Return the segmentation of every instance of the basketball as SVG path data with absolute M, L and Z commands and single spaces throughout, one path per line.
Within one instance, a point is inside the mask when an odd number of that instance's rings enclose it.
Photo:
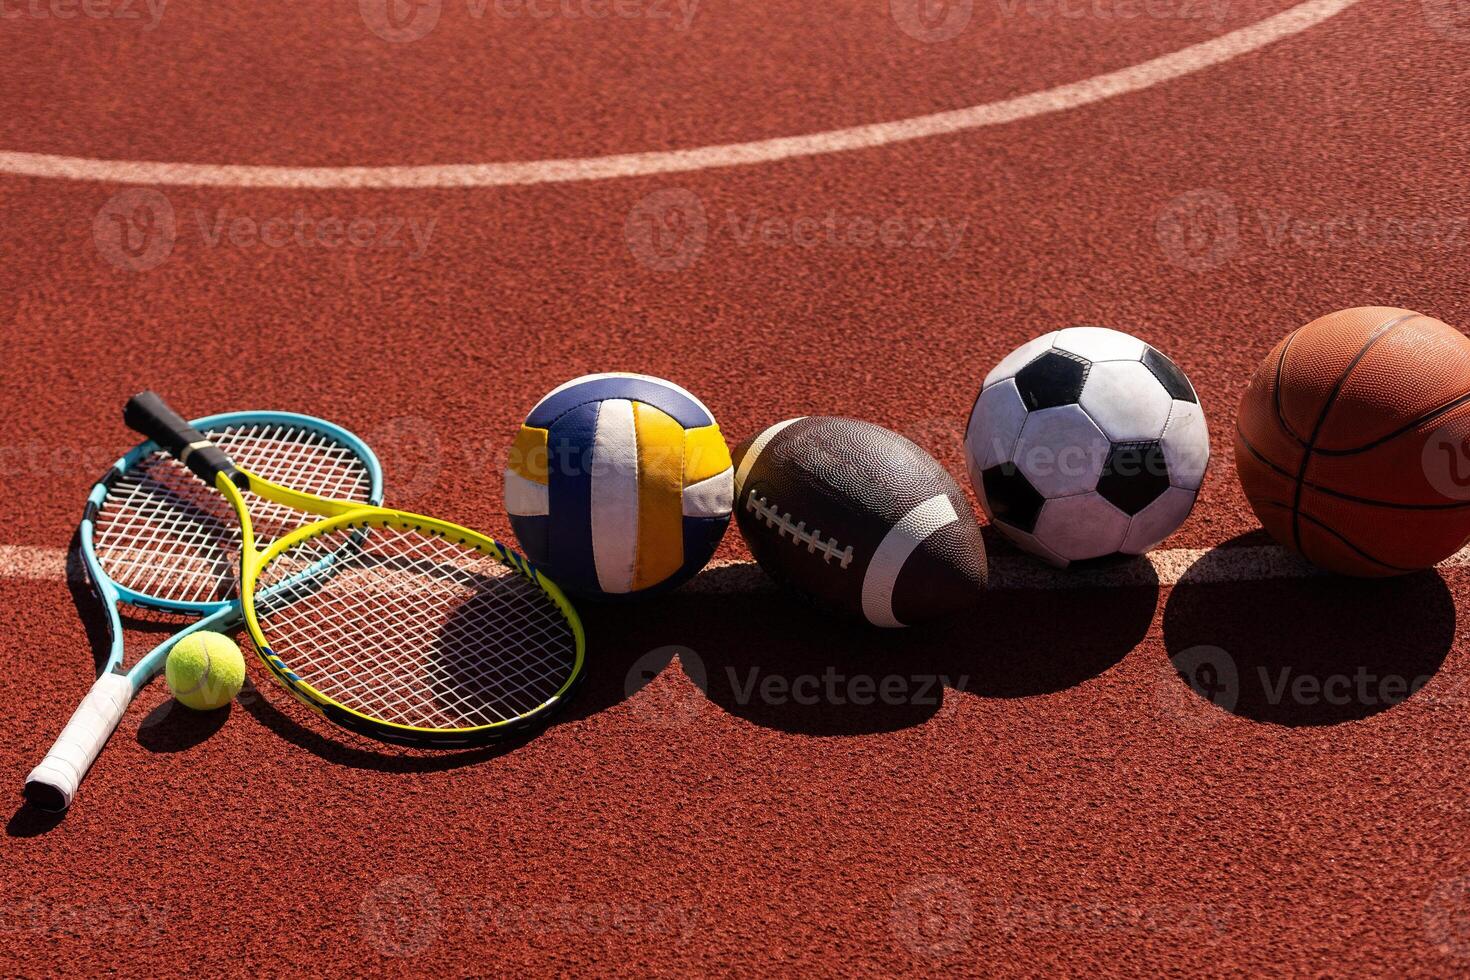
M 1324 569 L 1355 576 L 1391 576 L 1427 568 L 1457 552 L 1470 536 L 1470 339 L 1441 321 L 1404 309 L 1372 307 L 1333 312 L 1295 331 L 1278 344 L 1255 373 L 1240 405 L 1235 442 L 1236 465 L 1245 493 L 1262 524 L 1277 541 Z

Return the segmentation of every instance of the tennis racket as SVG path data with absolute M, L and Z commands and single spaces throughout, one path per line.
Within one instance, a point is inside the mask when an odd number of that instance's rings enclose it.
M 242 537 L 235 513 L 220 496 L 156 443 L 147 441 L 116 462 L 91 491 L 79 531 L 81 557 L 91 583 L 106 607 L 110 645 L 104 669 L 42 762 L 28 775 L 23 796 L 40 809 L 59 811 L 69 807 L 79 785 L 136 694 L 163 666 L 170 649 L 182 638 L 202 630 L 227 631 L 239 626 L 242 611 L 233 598 Z M 352 434 L 323 420 L 287 413 L 235 413 L 204 418 L 195 423 L 209 438 L 258 471 L 303 490 L 370 503 L 382 501 L 381 467 L 370 449 Z M 202 617 L 125 669 L 120 608 L 124 606 Z M 260 499 L 255 501 L 256 535 L 267 539 L 279 537 L 310 521 L 301 512 Z
M 586 641 L 580 619 L 562 592 L 526 560 L 488 536 L 439 519 L 293 490 L 261 475 L 178 416 L 158 395 L 147 391 L 131 399 L 123 415 L 127 424 L 167 449 L 230 502 L 242 529 L 240 591 L 243 619 L 260 656 L 274 677 L 305 704 L 346 729 L 392 744 L 438 748 L 470 746 L 529 731 L 566 703 L 583 674 Z M 323 518 L 261 547 L 245 494 Z

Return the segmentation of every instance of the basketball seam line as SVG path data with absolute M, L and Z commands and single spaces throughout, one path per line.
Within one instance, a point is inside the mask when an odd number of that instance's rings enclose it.
M 1368 451 L 1390 441 L 1419 426 L 1451 411 L 1455 408 L 1470 401 L 1470 392 L 1431 410 L 1424 415 L 1413 420 L 1399 429 L 1365 445 L 1348 449 L 1334 450 L 1317 450 L 1319 455 L 1338 457 L 1349 456 Z
M 1377 558 L 1363 549 L 1328 525 L 1309 514 L 1301 513 L 1299 517 L 1312 523 L 1341 542 L 1345 546 L 1363 558 L 1385 568 L 1405 573 L 1421 570 L 1412 568 L 1405 568 L 1397 566 Z
M 1413 572 L 1421 569 L 1403 569 L 1385 562 L 1364 551 L 1352 542 L 1321 521 L 1309 514 L 1304 513 L 1302 517 L 1338 539 L 1346 546 L 1365 559 L 1383 567 L 1402 572 Z M 1291 505 L 1276 500 L 1265 500 L 1256 502 L 1258 506 L 1270 506 L 1285 510 L 1291 510 Z
M 1372 347 L 1399 326 L 1410 320 L 1418 318 L 1419 314 L 1407 313 L 1380 324 L 1375 329 L 1340 375 L 1323 407 L 1316 424 L 1306 444 L 1297 476 L 1293 504 L 1293 539 L 1298 552 L 1308 556 L 1302 544 L 1300 522 L 1300 504 L 1305 482 L 1305 475 L 1314 451 L 1314 447 L 1343 388 L 1354 370 Z M 1281 363 L 1284 364 L 1285 348 Z
M 1348 495 L 1307 481 L 1303 486 L 1316 492 L 1342 500 L 1386 509 L 1420 511 L 1443 511 L 1456 510 L 1470 507 L 1470 501 L 1463 501 L 1450 504 L 1407 504 Z M 1238 425 L 1237 435 L 1242 445 L 1260 462 L 1278 474 L 1288 479 L 1292 479 L 1292 473 L 1267 459 L 1262 453 L 1253 446 Z
M 1286 434 L 1294 440 L 1299 446 L 1305 446 L 1305 441 L 1298 435 L 1287 421 L 1281 403 L 1281 377 L 1285 359 L 1292 343 L 1300 332 L 1299 328 L 1289 335 L 1283 343 L 1281 352 L 1277 361 L 1273 389 L 1273 405 L 1278 423 Z

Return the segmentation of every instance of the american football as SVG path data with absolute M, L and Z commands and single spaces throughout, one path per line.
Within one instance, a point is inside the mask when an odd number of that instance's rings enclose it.
M 805 417 L 779 422 L 738 446 L 734 452 L 736 519 L 756 561 L 778 582 L 805 594 L 823 605 L 855 615 L 879 627 L 902 627 L 956 612 L 978 601 L 988 575 L 980 529 L 964 493 L 939 463 L 913 442 L 879 426 L 846 417 Z

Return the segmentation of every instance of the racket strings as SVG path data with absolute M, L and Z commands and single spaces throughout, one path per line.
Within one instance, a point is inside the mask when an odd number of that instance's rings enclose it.
M 561 692 L 576 668 L 577 646 L 574 631 L 559 607 L 539 587 L 490 555 L 425 532 L 392 526 L 337 528 L 290 549 L 264 568 L 256 593 L 272 590 L 256 609 L 257 622 L 273 653 L 318 693 L 360 714 L 397 725 L 438 730 L 485 727 L 527 716 Z
M 106 576 L 132 592 L 158 599 L 194 602 L 220 602 L 233 593 L 241 543 L 238 522 L 228 502 L 169 454 L 157 451 L 123 472 L 111 484 L 94 521 L 93 546 Z M 226 426 L 207 435 L 240 465 L 282 485 L 338 499 L 369 500 L 372 478 L 367 464 L 352 448 L 314 429 L 279 423 Z M 258 543 L 265 544 L 312 520 L 311 516 L 249 494 Z

